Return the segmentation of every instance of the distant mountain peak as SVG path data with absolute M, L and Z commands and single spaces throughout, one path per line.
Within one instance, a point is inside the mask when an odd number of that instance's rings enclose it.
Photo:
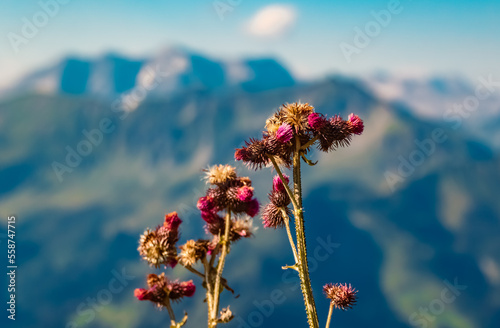
M 189 90 L 224 90 L 228 91 L 236 89 L 251 91 L 259 91 L 286 87 L 294 85 L 295 81 L 290 72 L 275 59 L 267 58 L 247 59 L 236 61 L 226 61 L 210 58 L 199 54 L 182 47 L 168 47 L 147 58 L 130 58 L 114 52 L 109 52 L 97 57 L 67 56 L 55 64 L 36 71 L 28 75 L 9 91 L 16 94 L 33 92 L 47 94 L 63 94 L 97 96 L 107 98 L 114 98 L 135 88 L 146 87 L 148 96 L 162 97 Z

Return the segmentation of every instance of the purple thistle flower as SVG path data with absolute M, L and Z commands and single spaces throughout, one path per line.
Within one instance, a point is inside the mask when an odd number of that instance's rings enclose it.
M 254 217 L 259 211 L 260 204 L 256 198 L 255 198 L 248 202 L 248 206 L 246 210 L 246 214 L 250 216 L 250 217 Z
M 293 137 L 293 130 L 291 126 L 285 123 L 283 123 L 278 129 L 276 132 L 276 139 L 283 144 L 285 144 L 289 142 Z
M 248 202 L 252 199 L 253 195 L 253 189 L 252 187 L 244 186 L 240 188 L 239 187 L 237 196 L 239 200 L 244 202 Z
M 207 196 L 203 196 L 205 197 L 200 197 L 197 203 L 197 208 L 202 212 L 211 212 L 215 210 L 216 208 L 216 204 L 214 198 Z
M 350 122 L 352 129 L 352 133 L 359 135 L 363 133 L 364 127 L 363 121 L 356 115 L 352 113 L 348 116 L 348 121 Z
M 177 213 L 178 212 L 171 212 L 173 213 L 166 214 L 165 219 L 164 226 L 167 230 L 175 232 L 177 231 L 182 221 L 179 217 Z
M 323 115 L 316 113 L 310 113 L 308 117 L 308 123 L 311 129 L 318 131 L 324 128 L 328 121 Z
M 285 186 L 284 186 L 282 181 L 279 175 L 275 175 L 275 176 L 273 179 L 273 190 L 277 191 L 278 192 L 286 192 Z M 288 185 L 289 181 L 289 177 L 287 175 L 283 175 L 284 178 L 287 185 Z

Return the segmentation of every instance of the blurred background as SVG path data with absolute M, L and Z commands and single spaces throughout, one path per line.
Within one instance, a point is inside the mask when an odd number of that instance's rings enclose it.
M 2 263 L 7 263 L 7 216 L 16 214 L 16 322 L 2 309 L 1 327 L 166 327 L 169 316 L 134 298 L 133 289 L 145 286 L 145 275 L 152 271 L 137 253 L 138 238 L 145 228 L 161 224 L 164 214 L 177 210 L 183 220 L 181 242 L 205 234 L 195 203 L 207 187 L 201 179 L 203 167 L 228 162 L 253 179 L 259 200 L 265 204 L 273 175 L 270 169 L 254 172 L 233 161 L 234 150 L 250 137 L 259 137 L 266 119 L 284 102 L 310 102 L 318 111 L 329 115 L 357 113 L 365 122 L 365 133 L 355 137 L 350 147 L 327 154 L 313 152 L 311 159 L 320 163 L 303 169 L 306 223 L 312 282 L 322 326 L 329 306 L 320 289 L 326 282 L 348 282 L 359 290 L 359 303 L 352 311 L 334 311 L 334 327 L 500 327 L 500 64 L 499 1 L 287 1 L 276 3 L 258 0 L 176 1 L 95 1 L 42 0 L 38 1 L 3 1 L 0 5 L 0 202 Z M 227 327 L 307 327 L 306 318 L 296 276 L 280 269 L 293 261 L 285 232 L 265 229 L 257 216 L 255 238 L 240 241 L 230 253 L 224 274 L 240 298 L 224 293 L 221 306 L 229 304 L 236 317 Z M 179 317 L 185 309 L 190 316 L 186 327 L 205 327 L 206 309 L 199 280 L 181 267 L 166 271 L 169 276 L 195 280 L 200 292 L 173 308 Z M 8 281 L 2 273 L 2 303 L 6 306 Z

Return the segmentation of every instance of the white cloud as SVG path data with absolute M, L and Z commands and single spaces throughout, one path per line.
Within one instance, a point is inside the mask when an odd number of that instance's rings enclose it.
M 251 35 L 258 37 L 270 38 L 282 36 L 294 26 L 297 18 L 297 13 L 294 7 L 286 5 L 275 4 L 269 5 L 259 10 L 246 24 L 246 31 Z

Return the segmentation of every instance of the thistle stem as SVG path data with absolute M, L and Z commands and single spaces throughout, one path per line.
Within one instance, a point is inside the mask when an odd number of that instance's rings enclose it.
M 177 325 L 174 312 L 173 311 L 170 304 L 170 300 L 167 298 L 164 304 L 165 304 L 165 308 L 166 307 L 170 317 L 171 323 L 171 327 L 175 328 Z
M 310 280 L 307 257 L 307 253 L 304 221 L 302 207 L 302 195 L 301 182 L 300 159 L 301 147 L 299 137 L 295 136 L 296 149 L 293 155 L 293 178 L 295 202 L 298 206 L 294 214 L 297 243 L 298 259 L 298 266 L 299 276 L 301 283 L 301 289 L 303 294 L 306 311 L 310 328 L 319 328 L 319 325 L 316 308 Z
M 206 276 L 197 270 L 193 268 L 190 266 L 185 266 L 186 269 L 200 277 L 204 279 L 206 279 Z
M 221 242 L 222 244 L 222 249 L 218 264 L 217 271 L 215 279 L 215 285 L 213 294 L 214 298 L 212 309 L 212 324 L 210 327 L 217 327 L 217 315 L 219 308 L 220 292 L 220 288 L 222 272 L 224 267 L 225 261 L 228 251 L 229 238 L 231 218 L 231 212 L 228 208 L 225 220 L 225 227 L 224 236 Z
M 299 262 L 298 261 L 298 258 L 296 249 L 294 241 L 291 233 L 289 220 L 290 220 L 285 210 L 285 209 L 282 208 L 282 213 L 285 219 L 285 225 L 287 234 L 292 250 L 294 257 L 295 263 Z
M 212 303 L 213 305 L 212 296 L 212 280 L 211 276 L 212 268 L 209 264 L 206 258 L 202 258 L 202 261 L 204 265 L 205 269 L 205 280 L 207 292 L 207 298 L 208 318 L 208 327 L 212 326 L 211 325 L 212 319 Z
M 329 328 L 330 327 L 330 323 L 333 310 L 333 306 L 334 306 L 333 302 L 330 302 L 329 312 L 328 315 L 326 324 L 326 328 Z
M 299 210 L 300 209 L 298 205 L 294 196 L 294 193 L 290 190 L 289 186 L 284 182 L 286 181 L 276 161 L 272 155 L 268 155 L 275 169 L 280 177 L 281 181 L 282 181 L 286 191 L 292 202 L 295 212 Z
M 300 147 L 301 150 L 305 150 L 306 149 L 310 146 L 317 140 L 318 140 L 319 136 L 320 135 L 317 135 L 305 144 Z

